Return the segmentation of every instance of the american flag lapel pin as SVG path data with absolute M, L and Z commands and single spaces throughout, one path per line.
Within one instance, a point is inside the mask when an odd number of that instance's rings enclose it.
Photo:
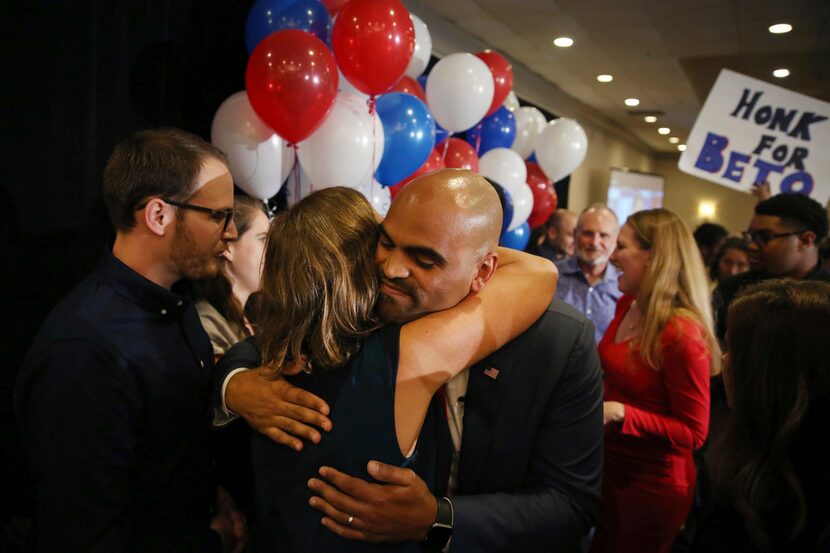
M 493 366 L 490 366 L 484 370 L 484 374 L 494 380 L 498 378 L 500 371 L 499 369 Z

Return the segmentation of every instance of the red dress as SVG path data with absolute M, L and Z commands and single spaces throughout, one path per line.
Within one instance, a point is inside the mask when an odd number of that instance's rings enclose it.
M 696 474 L 691 452 L 703 444 L 708 429 L 710 352 L 705 339 L 705 332 L 699 323 L 684 317 L 673 317 L 661 335 L 662 359 L 658 370 L 650 368 L 641 357 L 639 345 L 630 340 L 614 343 L 618 328 L 635 297 L 626 295 L 618 301 L 615 317 L 599 345 L 599 352 L 605 375 L 605 401 L 616 401 L 625 404 L 625 422 L 606 425 L 602 496 L 596 535 L 590 552 L 668 552 L 691 507 Z

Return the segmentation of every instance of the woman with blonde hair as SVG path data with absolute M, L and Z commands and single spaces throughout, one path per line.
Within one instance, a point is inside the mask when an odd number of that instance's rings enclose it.
M 417 238 L 419 246 L 403 247 L 395 255 L 400 263 L 412 256 L 414 267 L 409 274 L 379 285 L 376 262 L 396 247 L 391 244 L 392 224 L 388 222 L 378 246 L 379 228 L 369 203 L 355 190 L 337 187 L 314 192 L 274 219 L 268 238 L 261 291 L 264 309 L 255 341 L 262 355 L 249 360 L 248 367 L 262 364 L 265 377 L 282 377 L 324 399 L 331 407 L 332 430 L 319 443 L 296 452 L 258 434 L 253 437 L 252 450 L 256 483 L 258 532 L 255 545 L 261 551 L 365 551 L 366 544 L 344 540 L 320 524 L 321 514 L 310 507 L 307 483 L 321 466 L 331 466 L 369 480 L 366 465 L 370 459 L 411 469 L 428 484 L 437 486 L 438 470 L 437 432 L 445 414 L 431 397 L 450 378 L 518 336 L 543 314 L 553 297 L 557 272 L 550 262 L 524 253 L 497 248 L 501 209 L 492 187 L 472 172 L 463 172 L 447 190 L 421 186 L 424 195 L 457 203 L 452 211 L 436 216 L 449 226 L 432 224 L 439 236 L 452 236 L 455 231 L 487 236 L 465 262 L 453 257 L 456 239 L 431 246 L 431 235 L 422 233 Z M 454 307 L 426 314 L 410 322 L 382 325 L 374 313 L 379 290 L 400 300 L 429 301 L 419 294 L 417 279 L 444 278 L 459 270 L 470 294 Z M 420 551 L 424 541 L 372 546 L 372 551 Z M 417 183 L 407 185 L 410 198 Z M 354 517 L 338 522 L 351 526 Z
M 618 236 L 617 247 L 610 259 L 620 272 L 618 285 L 624 296 L 618 301 L 615 318 L 598 346 L 605 375 L 604 415 L 606 430 L 602 496 L 596 535 L 591 552 L 669 552 L 691 506 L 696 476 L 692 452 L 704 443 L 709 425 L 709 375 L 718 371 L 719 349 L 714 336 L 707 281 L 703 261 L 689 229 L 677 215 L 663 208 L 638 212 L 629 217 Z
M 769 280 L 743 290 L 730 307 L 728 313 L 723 375 L 729 409 L 723 428 L 712 444 L 706 465 L 711 476 L 714 505 L 702 522 L 695 545 L 700 552 L 817 552 L 830 550 L 830 474 L 827 469 L 830 457 L 830 283 L 804 280 Z

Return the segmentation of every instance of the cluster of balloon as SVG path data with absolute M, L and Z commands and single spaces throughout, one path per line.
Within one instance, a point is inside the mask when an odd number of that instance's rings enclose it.
M 508 60 L 494 51 L 450 54 L 437 62 L 428 75 L 423 75 L 432 55 L 432 39 L 425 22 L 407 11 L 400 0 L 256 0 L 246 21 L 245 40 L 250 55 L 246 71 L 246 90 L 232 95 L 217 110 L 212 127 L 212 141 L 227 153 L 235 183 L 252 196 L 265 199 L 275 195 L 293 170 L 295 185 L 290 197 L 292 202 L 316 189 L 337 185 L 356 187 L 383 214 L 397 191 L 411 179 L 445 166 L 474 170 L 496 182 L 505 210 L 503 238 L 516 246 L 557 207 L 552 182 L 570 173 L 581 163 L 587 148 L 586 134 L 575 121 L 562 119 L 547 123 L 539 109 L 521 106 L 513 90 L 513 70 Z

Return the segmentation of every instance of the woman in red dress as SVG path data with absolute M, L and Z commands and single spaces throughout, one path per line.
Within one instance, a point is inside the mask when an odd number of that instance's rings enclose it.
M 696 475 L 692 452 L 704 443 L 708 426 L 710 373 L 718 370 L 719 350 L 713 332 L 707 281 L 703 263 L 689 228 L 673 213 L 663 209 L 641 211 L 631 216 L 620 231 L 615 252 L 610 259 L 620 272 L 618 285 L 623 294 L 617 304 L 616 315 L 598 347 L 605 375 L 605 458 L 600 512 L 591 552 L 669 552 L 692 503 Z

